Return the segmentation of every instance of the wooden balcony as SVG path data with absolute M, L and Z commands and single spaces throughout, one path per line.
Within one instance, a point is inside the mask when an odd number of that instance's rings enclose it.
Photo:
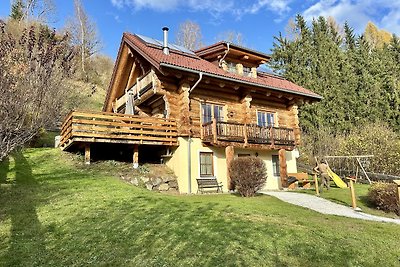
M 114 110 L 118 111 L 125 106 L 127 100 L 127 96 L 129 92 L 131 94 L 137 99 L 138 99 L 146 92 L 151 89 L 155 89 L 156 80 L 157 80 L 155 73 L 151 70 L 140 77 L 136 79 L 136 81 L 129 89 L 125 91 L 125 94 L 120 97 L 121 98 L 116 99 L 113 105 Z
M 204 143 L 208 143 L 215 146 L 231 146 L 264 149 L 279 149 L 283 148 L 287 150 L 291 150 L 294 149 L 295 143 L 295 139 L 293 129 L 281 127 L 264 127 L 253 124 L 241 124 L 239 123 L 225 122 L 213 120 L 214 121 L 203 124 L 202 128 L 201 137 Z
M 61 133 L 60 147 L 65 150 L 74 144 L 81 143 L 111 143 L 134 144 L 163 145 L 174 146 L 178 145 L 177 136 L 177 126 L 174 120 L 158 118 L 144 117 L 116 113 L 96 112 L 72 111 L 67 117 L 62 126 Z

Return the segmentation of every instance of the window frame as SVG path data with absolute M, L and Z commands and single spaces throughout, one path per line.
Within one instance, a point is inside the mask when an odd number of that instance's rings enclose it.
M 256 117 L 257 125 L 261 127 L 278 127 L 277 118 L 277 113 L 273 111 L 263 110 L 257 110 L 256 115 Z M 260 122 L 259 118 L 259 114 L 263 114 L 263 116 L 265 119 L 265 125 L 262 125 Z M 269 124 L 268 121 L 268 115 L 272 115 L 273 120 L 273 124 Z
M 212 121 L 215 117 L 216 111 L 216 107 L 220 108 L 218 112 L 220 113 L 219 116 L 219 120 L 217 118 L 217 121 L 219 121 L 225 122 L 226 120 L 226 109 L 224 104 L 215 103 L 205 102 L 201 102 L 200 105 L 200 113 L 201 123 L 202 125 L 206 123 L 212 122 Z M 203 106 L 210 106 L 211 118 L 211 120 L 209 121 L 205 121 L 204 119 L 205 117 L 203 111 Z
M 273 176 L 278 177 L 280 177 L 280 166 L 279 155 L 273 155 L 271 156 L 272 168 Z
M 215 174 L 214 169 L 214 153 L 212 152 L 200 151 L 199 154 L 199 174 L 200 178 L 205 177 L 215 177 L 214 174 Z M 207 165 L 205 166 L 210 166 L 210 164 L 206 163 L 203 163 L 202 165 L 202 155 L 209 155 L 211 159 L 211 170 L 211 174 L 206 173 L 202 173 L 202 166 Z

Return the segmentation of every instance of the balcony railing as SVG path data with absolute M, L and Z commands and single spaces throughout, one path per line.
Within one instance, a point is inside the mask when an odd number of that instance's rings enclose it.
M 132 94 L 138 98 L 142 94 L 149 89 L 154 88 L 155 78 L 154 79 L 155 74 L 153 70 L 147 72 L 136 80 L 136 82 L 127 90 L 126 91 L 124 95 L 123 95 L 115 101 L 114 106 L 114 110 L 118 110 L 126 104 L 128 92 Z
M 163 145 L 169 145 L 174 146 L 178 144 L 177 137 L 177 126 L 174 120 L 169 119 L 146 117 L 141 117 L 133 115 L 128 115 L 116 113 L 96 112 L 74 111 L 69 114 L 62 125 L 60 145 L 63 149 L 75 142 L 91 142 L 114 143 L 140 144 Z
M 228 122 L 216 121 L 215 119 L 212 121 L 202 125 L 202 138 L 204 142 L 218 143 L 220 141 L 243 143 L 244 145 L 253 144 L 263 144 L 275 146 L 295 146 L 295 139 L 293 129 L 281 127 L 261 126 L 253 124 L 244 124 Z

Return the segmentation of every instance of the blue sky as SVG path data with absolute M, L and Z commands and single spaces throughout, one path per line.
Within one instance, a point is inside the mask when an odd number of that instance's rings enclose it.
M 117 0 L 82 0 L 88 14 L 97 24 L 103 45 L 102 52 L 115 59 L 122 34 L 125 31 L 146 35 L 158 39 L 162 39 L 162 27 L 167 25 L 170 29 L 170 41 L 174 40 L 179 24 L 187 20 L 195 21 L 200 25 L 204 44 L 210 44 L 218 41 L 217 36 L 226 31 L 240 32 L 243 36 L 245 46 L 264 52 L 269 53 L 272 46 L 274 35 L 278 35 L 280 31 L 284 31 L 289 19 L 300 13 L 309 21 L 314 17 L 321 15 L 334 17 L 340 24 L 347 20 L 354 29 L 359 33 L 363 31 L 367 22 L 372 21 L 379 27 L 400 35 L 400 0 L 252 0 Z M 60 28 L 64 22 L 73 12 L 73 0 L 53 0 L 57 7 L 56 22 L 51 25 L 56 28 Z M 0 0 L 0 17 L 6 18 L 10 11 L 10 0 Z

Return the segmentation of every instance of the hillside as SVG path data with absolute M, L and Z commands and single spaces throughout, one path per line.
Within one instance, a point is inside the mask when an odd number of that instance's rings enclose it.
M 57 149 L 30 149 L 12 156 L 0 165 L 0 266 L 79 266 L 83 265 L 140 266 L 352 266 L 398 266 L 398 242 L 400 235 L 395 225 L 362 221 L 320 214 L 284 203 L 272 197 L 262 196 L 246 199 L 229 194 L 181 196 L 157 193 L 134 187 L 117 177 L 119 170 L 126 168 L 124 164 L 111 161 L 85 166 L 77 156 L 61 152 Z

